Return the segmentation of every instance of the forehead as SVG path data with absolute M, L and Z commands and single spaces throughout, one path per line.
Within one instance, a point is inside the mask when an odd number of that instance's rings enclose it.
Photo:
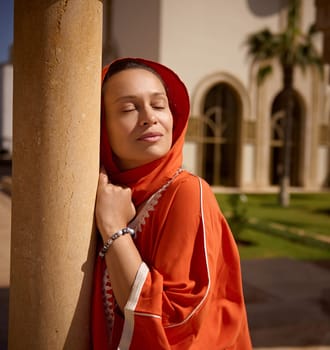
M 130 94 L 137 94 L 149 91 L 151 92 L 164 93 L 166 94 L 166 90 L 164 85 L 160 78 L 157 75 L 150 71 L 142 68 L 129 68 L 116 73 L 110 77 L 104 84 L 102 89 L 105 96 L 109 97 L 114 96 Z

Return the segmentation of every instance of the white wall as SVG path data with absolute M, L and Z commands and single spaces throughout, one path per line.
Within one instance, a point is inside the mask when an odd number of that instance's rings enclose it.
M 325 186 L 328 179 L 329 174 L 328 173 L 328 166 L 329 152 L 328 147 L 324 146 L 319 146 L 318 148 L 318 152 L 317 157 L 318 155 L 317 168 L 317 178 L 316 185 L 320 187 L 321 187 Z
M 13 111 L 12 107 L 13 101 L 13 66 L 10 64 L 2 64 L 0 67 L 0 147 L 7 150 L 12 154 L 12 115 Z
M 135 1 L 129 0 L 112 0 L 112 35 L 116 49 L 116 50 L 120 57 L 128 56 L 133 57 L 141 57 L 153 60 L 159 60 L 159 47 L 160 9 L 159 0 L 139 0 Z
M 279 0 L 268 2 L 269 11 L 264 10 L 265 15 L 253 13 L 248 5 L 249 1 L 238 0 L 226 1 L 228 0 L 179 0 L 163 0 L 161 9 L 162 19 L 160 50 L 160 58 L 162 62 L 174 68 L 181 76 L 191 92 L 198 82 L 207 75 L 220 71 L 224 71 L 239 77 L 244 85 L 248 86 L 250 63 L 247 57 L 247 47 L 243 44 L 248 34 L 255 32 L 267 26 L 275 32 L 279 25 L 278 9 L 283 1 Z M 250 1 L 257 4 L 257 6 L 266 7 L 265 1 Z

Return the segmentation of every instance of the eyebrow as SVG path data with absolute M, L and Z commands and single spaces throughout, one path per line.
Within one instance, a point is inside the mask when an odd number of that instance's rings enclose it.
M 121 96 L 117 98 L 114 102 L 114 103 L 123 102 L 134 99 L 138 97 L 137 95 L 124 95 L 126 96 Z M 167 99 L 167 94 L 164 92 L 155 92 L 150 95 L 153 97 L 166 97 Z

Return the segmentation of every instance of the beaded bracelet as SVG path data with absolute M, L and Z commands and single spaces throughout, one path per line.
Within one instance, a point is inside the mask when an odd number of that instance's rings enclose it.
M 109 248 L 113 243 L 113 242 L 121 236 L 127 234 L 131 234 L 129 235 L 134 236 L 135 232 L 132 228 L 126 227 L 116 232 L 108 239 L 99 253 L 99 255 L 101 258 L 105 258 L 104 257 Z

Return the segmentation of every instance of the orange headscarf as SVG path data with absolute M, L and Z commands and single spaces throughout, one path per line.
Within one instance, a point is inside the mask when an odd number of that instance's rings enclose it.
M 189 114 L 189 98 L 187 90 L 185 86 L 178 76 L 170 69 L 158 63 L 140 58 L 124 58 L 117 61 L 132 61 L 146 65 L 156 71 L 162 79 L 165 85 L 170 108 L 173 116 L 173 140 L 171 149 L 165 156 L 149 163 L 130 170 L 121 171 L 114 162 L 105 124 L 104 105 L 102 98 L 101 113 L 101 133 L 100 156 L 100 162 L 105 168 L 109 176 L 110 181 L 115 184 L 129 186 L 132 191 L 132 197 L 133 203 L 137 206 L 144 202 L 153 193 L 168 181 L 182 164 L 182 152 Z M 103 69 L 102 80 L 103 80 L 110 66 L 110 64 Z

